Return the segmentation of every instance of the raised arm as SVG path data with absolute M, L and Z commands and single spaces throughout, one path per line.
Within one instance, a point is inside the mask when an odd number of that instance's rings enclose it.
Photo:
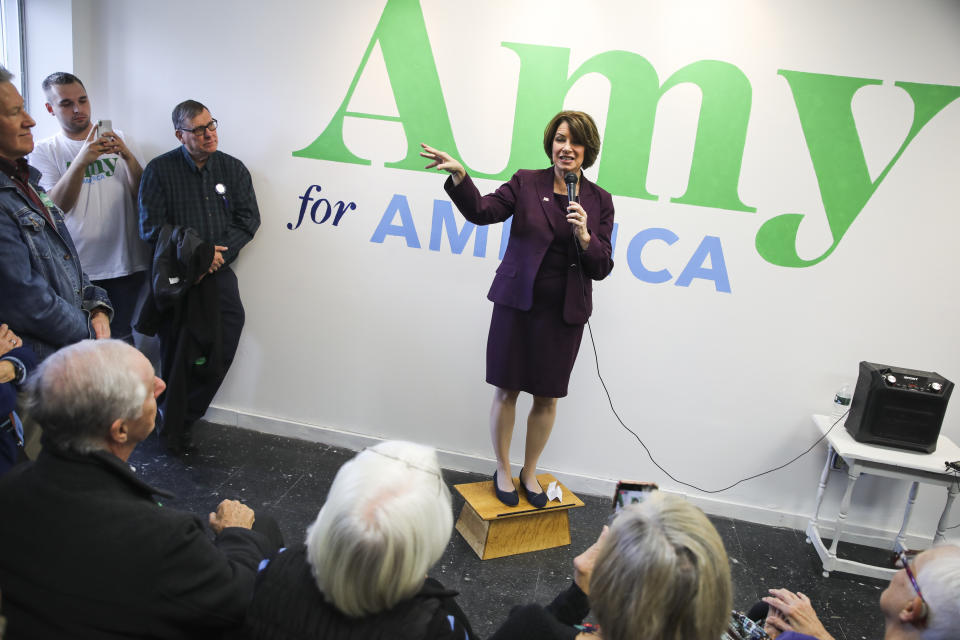
M 118 135 L 109 138 L 108 152 L 117 154 L 125 165 L 127 170 L 126 175 L 126 183 L 129 191 L 135 199 L 137 198 L 143 170 L 141 165 L 133 148 L 133 143 Z
M 451 177 L 455 186 L 460 184 L 466 175 L 465 169 L 459 162 L 446 152 L 438 150 L 422 142 L 421 147 L 425 150 L 419 154 L 425 158 L 429 159 L 433 162 L 425 166 L 425 169 L 435 168 L 439 171 L 446 171 L 451 174 Z
M 102 155 L 112 152 L 113 143 L 110 138 L 98 136 L 98 128 L 93 126 L 80 150 L 61 176 L 52 158 L 45 152 L 34 153 L 29 161 L 42 173 L 40 185 L 47 189 L 49 196 L 65 214 L 69 214 L 76 204 L 87 168 Z

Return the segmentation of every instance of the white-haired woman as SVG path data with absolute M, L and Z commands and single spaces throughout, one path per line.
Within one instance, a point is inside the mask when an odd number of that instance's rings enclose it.
M 453 521 L 449 490 L 442 479 L 434 448 L 408 442 L 386 441 L 359 453 L 339 469 L 322 509 L 307 533 L 306 545 L 282 551 L 261 570 L 245 628 L 245 637 L 258 639 L 279 638 L 392 638 L 464 640 L 475 637 L 467 619 L 453 598 L 457 595 L 425 574 L 442 556 L 451 534 Z
M 621 512 L 593 546 L 574 561 L 574 583 L 548 606 L 530 605 L 516 608 L 491 640 L 574 640 L 596 639 L 595 630 L 578 626 L 591 608 L 599 625 L 599 632 L 604 640 L 701 640 L 721 637 L 730 619 L 732 588 L 728 558 L 717 531 L 702 512 L 679 497 L 655 492 L 642 503 L 630 505 Z

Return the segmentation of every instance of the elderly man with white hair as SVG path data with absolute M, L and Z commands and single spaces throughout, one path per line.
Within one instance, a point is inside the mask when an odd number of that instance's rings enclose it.
M 946 544 L 925 551 L 912 559 L 901 553 L 901 570 L 896 573 L 880 597 L 880 607 L 885 619 L 884 640 L 955 640 L 960 637 L 960 545 Z M 807 596 L 784 589 L 770 589 L 771 596 L 762 599 L 770 606 L 766 629 L 771 637 L 780 640 L 835 640 L 822 625 Z
M 208 519 L 212 535 L 201 518 L 163 506 L 154 496 L 171 496 L 142 482 L 126 462 L 135 447 L 153 431 L 157 397 L 165 388 L 147 359 L 134 348 L 118 340 L 85 340 L 50 355 L 28 383 L 28 413 L 44 430 L 44 447 L 36 462 L 18 466 L 0 480 L 0 550 L 0 581 L 10 637 L 37 638 L 83 637 L 88 638 L 209 638 L 240 623 L 250 598 L 259 562 L 276 551 L 279 531 L 253 531 L 254 512 L 240 503 L 226 499 Z M 277 526 L 268 518 L 258 528 Z
M 374 639 L 387 638 L 464 640 L 475 637 L 462 610 L 454 601 L 455 592 L 444 589 L 440 583 L 425 574 L 442 556 L 451 534 L 453 522 L 449 490 L 442 479 L 434 448 L 408 442 L 388 441 L 362 451 L 339 469 L 320 513 L 307 533 L 306 545 L 281 551 L 260 573 L 242 637 L 257 639 L 280 638 Z

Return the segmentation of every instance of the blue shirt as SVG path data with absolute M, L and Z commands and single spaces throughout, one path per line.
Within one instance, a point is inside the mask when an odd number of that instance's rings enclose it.
M 234 260 L 242 247 L 252 239 L 260 224 L 260 216 L 250 174 L 240 160 L 216 150 L 199 170 L 184 146 L 180 146 L 155 158 L 147 164 L 142 175 L 139 194 L 140 235 L 147 242 L 154 243 L 162 226 L 166 224 L 184 226 L 194 229 L 203 240 L 211 244 L 229 247 L 222 255 L 227 265 Z M 222 185 L 222 194 L 218 193 L 217 185 Z

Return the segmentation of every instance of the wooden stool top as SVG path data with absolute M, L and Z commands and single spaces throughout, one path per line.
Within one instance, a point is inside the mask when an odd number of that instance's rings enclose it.
M 566 487 L 561 483 L 557 482 L 563 493 L 563 502 L 558 502 L 551 499 L 543 509 L 534 508 L 526 499 L 525 494 L 519 485 L 519 478 L 512 478 L 513 484 L 519 493 L 520 499 L 519 504 L 514 507 L 509 507 L 500 502 L 495 495 L 492 480 L 454 485 L 456 489 L 483 520 L 496 520 L 506 518 L 567 509 L 584 506 L 583 502 Z M 544 491 L 556 478 L 551 474 L 545 473 L 536 476 Z

